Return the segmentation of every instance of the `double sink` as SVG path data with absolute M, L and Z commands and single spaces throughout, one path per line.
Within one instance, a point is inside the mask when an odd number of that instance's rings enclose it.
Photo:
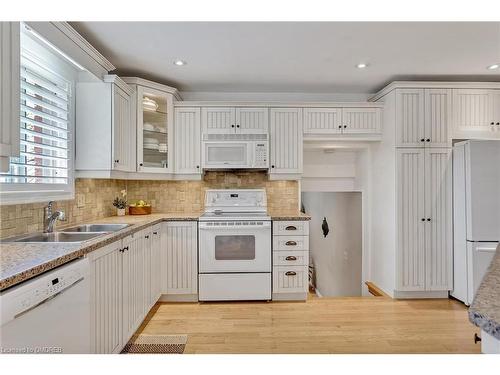
M 118 231 L 129 226 L 131 224 L 84 224 L 67 228 L 61 231 L 48 233 L 36 233 L 24 236 L 18 236 L 10 239 L 6 239 L 1 242 L 46 243 L 49 242 L 55 243 L 66 242 L 83 242 L 108 233 Z

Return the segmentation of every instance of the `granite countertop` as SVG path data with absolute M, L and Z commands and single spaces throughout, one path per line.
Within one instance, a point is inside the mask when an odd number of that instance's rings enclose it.
M 481 284 L 469 309 L 469 320 L 474 324 L 500 341 L 500 244 L 496 248 L 496 253 Z
M 116 232 L 112 232 L 80 243 L 24 243 L 20 242 L 0 243 L 0 291 L 52 269 L 84 255 L 108 244 L 114 242 L 151 225 L 164 221 L 195 221 L 199 219 L 200 213 L 190 214 L 158 214 L 116 217 L 116 216 L 94 220 L 88 223 L 125 223 L 131 225 Z M 64 229 L 61 225 L 57 230 Z
M 129 215 L 120 217 L 116 216 L 94 220 L 87 223 L 125 223 L 131 225 L 116 232 L 112 232 L 80 243 L 24 243 L 20 242 L 14 243 L 0 243 L 0 291 L 27 280 L 40 274 L 64 264 L 95 250 L 154 224 L 164 221 L 195 221 L 199 219 L 200 213 L 175 214 L 159 214 L 133 216 Z M 275 212 L 270 214 L 272 220 L 310 220 L 310 216 L 297 212 Z M 64 226 L 59 226 L 57 230 L 64 229 Z M 77 225 L 73 223 L 65 227 Z

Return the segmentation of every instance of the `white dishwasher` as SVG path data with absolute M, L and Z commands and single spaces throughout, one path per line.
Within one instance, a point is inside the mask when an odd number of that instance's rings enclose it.
M 90 353 L 90 301 L 89 262 L 87 258 L 83 258 L 59 267 L 11 288 L 0 294 L 1 325 L 0 330 L 0 353 Z

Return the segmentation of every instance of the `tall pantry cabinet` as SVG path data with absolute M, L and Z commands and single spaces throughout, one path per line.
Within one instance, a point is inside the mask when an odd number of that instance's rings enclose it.
M 375 160 L 385 159 L 385 164 L 394 166 L 394 196 L 373 202 L 374 208 L 373 212 L 380 212 L 383 207 L 376 207 L 388 203 L 387 208 L 393 208 L 387 226 L 393 225 L 394 238 L 379 239 L 393 244 L 395 262 L 394 279 L 386 282 L 382 287 L 390 294 L 397 298 L 428 297 L 445 297 L 453 287 L 452 270 L 452 186 L 451 163 L 451 134 L 450 130 L 452 91 L 448 89 L 407 88 L 396 88 L 382 98 L 386 105 L 384 114 L 386 130 L 382 144 L 375 149 L 374 156 Z M 378 182 L 379 177 L 374 171 L 373 184 L 390 182 Z M 374 248 L 384 245 L 374 242 Z M 381 238 L 378 234 L 374 238 Z

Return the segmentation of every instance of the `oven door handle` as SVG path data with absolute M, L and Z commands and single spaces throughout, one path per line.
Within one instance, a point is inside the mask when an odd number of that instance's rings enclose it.
M 199 227 L 200 230 L 222 231 L 231 230 L 252 230 L 267 229 L 271 227 L 270 223 L 266 223 L 262 225 L 240 225 L 230 226 L 232 225 L 224 226 L 207 226 L 200 224 Z

